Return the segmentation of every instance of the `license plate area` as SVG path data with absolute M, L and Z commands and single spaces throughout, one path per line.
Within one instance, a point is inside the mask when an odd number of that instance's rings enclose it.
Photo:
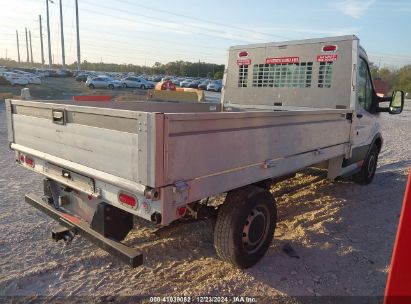
M 46 163 L 44 167 L 44 173 L 51 178 L 64 184 L 75 189 L 97 197 L 100 195 L 96 192 L 95 183 L 94 179 L 72 171 L 67 169 L 50 163 Z

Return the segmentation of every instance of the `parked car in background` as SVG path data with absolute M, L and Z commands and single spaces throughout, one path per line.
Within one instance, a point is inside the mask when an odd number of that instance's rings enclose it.
M 79 74 L 75 77 L 75 80 L 81 82 L 86 82 L 87 80 L 87 76 L 88 78 L 89 74 L 83 73 Z
M 115 80 L 106 76 L 100 76 L 92 78 L 88 78 L 85 84 L 90 88 L 92 89 L 97 88 L 107 88 L 112 89 L 122 87 L 122 85 L 121 81 L 117 80 Z
M 188 85 L 194 80 L 190 78 L 188 78 L 186 79 L 181 82 L 180 81 L 180 86 L 183 87 L 188 87 Z
M 206 90 L 208 85 L 208 83 L 209 85 L 211 81 L 210 80 L 206 80 L 202 82 L 198 85 L 198 89 Z
M 220 80 L 215 80 L 217 81 L 213 81 L 208 84 L 207 89 L 208 91 L 221 92 L 222 86 L 222 81 Z
M 165 81 L 173 79 L 173 76 L 166 76 L 162 78 L 161 81 Z
M 200 83 L 200 81 L 199 80 L 195 80 L 190 83 L 188 85 L 189 88 L 198 88 L 198 86 Z
M 49 73 L 45 70 L 35 68 L 33 73 L 37 75 L 38 77 L 43 78 L 48 77 L 49 75 Z
M 141 77 L 125 77 L 127 78 L 123 78 L 121 81 L 123 87 L 135 88 L 146 89 L 150 89 L 154 88 L 154 83 L 148 81 Z
M 39 76 L 35 75 L 35 74 L 24 71 L 18 70 L 13 70 L 13 72 L 28 80 L 28 83 L 33 84 L 41 84 L 42 82 Z
M 174 85 L 178 86 L 180 85 L 180 81 L 181 82 L 185 79 L 183 78 L 175 78 L 171 79 L 171 81 Z
M 11 72 L 5 72 L 1 75 L 12 85 L 17 85 L 15 84 L 21 85 L 25 85 L 29 83 L 28 79 L 21 75 L 17 73 Z
M 162 78 L 162 76 L 153 76 L 148 79 L 149 80 L 155 82 L 160 82 Z

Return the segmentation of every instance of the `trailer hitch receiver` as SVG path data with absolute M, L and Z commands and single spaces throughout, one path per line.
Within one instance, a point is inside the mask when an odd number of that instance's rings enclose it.
M 52 239 L 56 241 L 57 242 L 61 240 L 62 240 L 67 244 L 69 244 L 73 239 L 75 235 L 74 233 L 67 228 L 61 225 L 56 225 L 52 230 Z

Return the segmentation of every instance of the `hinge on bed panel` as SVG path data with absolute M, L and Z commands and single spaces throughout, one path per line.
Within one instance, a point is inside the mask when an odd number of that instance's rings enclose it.
M 187 191 L 185 190 L 189 190 L 190 186 L 184 181 L 178 181 L 174 183 L 174 187 L 175 191 L 173 192 L 177 192 L 176 191 L 181 193 L 182 192 Z
M 265 169 L 271 168 L 276 166 L 276 164 L 275 160 L 269 159 L 271 160 L 267 160 L 263 163 L 262 167 Z
M 188 198 L 189 194 L 189 191 L 190 187 L 187 182 L 183 181 L 179 181 L 174 183 L 173 192 L 173 203 L 179 203 L 186 202 Z
M 324 154 L 324 151 L 322 149 L 318 149 L 314 151 L 313 152 L 315 156 L 316 156 Z

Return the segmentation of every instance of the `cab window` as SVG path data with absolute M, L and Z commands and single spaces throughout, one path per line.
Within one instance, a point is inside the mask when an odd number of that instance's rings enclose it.
M 358 98 L 358 102 L 366 111 L 371 112 L 372 106 L 372 87 L 371 80 L 366 61 L 360 57 L 359 66 L 358 91 L 357 98 Z

